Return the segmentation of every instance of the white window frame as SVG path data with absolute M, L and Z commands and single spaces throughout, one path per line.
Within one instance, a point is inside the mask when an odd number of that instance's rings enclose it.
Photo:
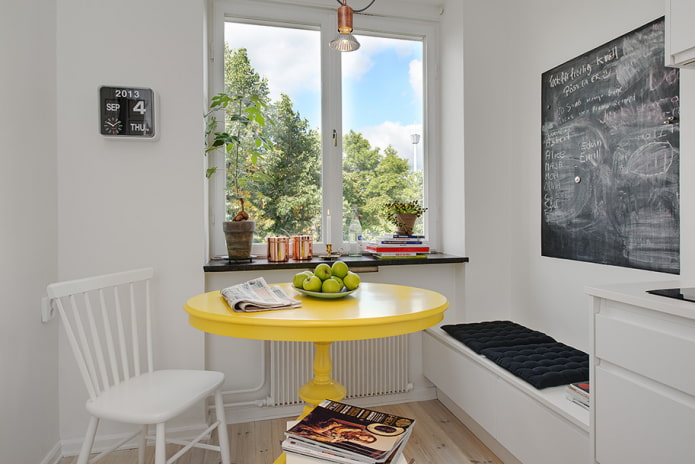
M 321 34 L 321 65 L 321 85 L 322 195 L 322 224 L 326 224 L 326 213 L 329 209 L 333 218 L 331 234 L 334 250 L 343 247 L 342 238 L 342 210 L 342 162 L 341 61 L 340 53 L 329 48 L 328 44 L 337 34 L 337 2 L 328 9 L 325 0 L 318 6 L 310 0 L 281 0 L 281 4 L 262 0 L 213 0 L 209 22 L 208 97 L 224 91 L 224 25 L 227 20 L 270 25 L 296 25 L 300 28 L 316 28 Z M 439 227 L 441 197 L 440 184 L 440 123 L 439 30 L 438 17 L 422 21 L 423 14 L 431 14 L 430 9 L 418 10 L 417 6 L 403 8 L 403 0 L 379 0 L 380 8 L 377 13 L 393 4 L 392 11 L 410 13 L 411 17 L 394 18 L 387 15 L 355 15 L 355 34 L 408 39 L 420 38 L 423 42 L 423 123 L 424 203 L 428 208 L 424 224 L 432 248 L 437 250 L 441 234 Z M 227 255 L 222 226 L 225 216 L 224 188 L 225 180 L 224 175 L 214 175 L 209 179 L 208 200 L 209 253 L 211 257 Z M 208 163 L 224 172 L 224 157 L 222 153 L 210 152 Z M 266 255 L 266 244 L 254 244 L 253 254 L 259 256 Z M 325 243 L 316 243 L 314 253 L 323 251 Z M 339 142 L 334 147 L 332 135 L 334 128 Z

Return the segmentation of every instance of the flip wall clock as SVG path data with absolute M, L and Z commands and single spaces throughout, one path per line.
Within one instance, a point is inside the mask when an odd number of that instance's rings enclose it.
M 116 87 L 102 86 L 99 90 L 100 118 L 100 133 L 105 136 L 116 138 L 131 138 L 154 139 L 155 135 L 155 95 L 153 90 L 148 88 Z

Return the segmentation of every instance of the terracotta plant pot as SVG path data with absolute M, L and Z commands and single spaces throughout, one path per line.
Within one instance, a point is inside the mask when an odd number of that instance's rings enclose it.
M 255 227 L 255 221 L 228 221 L 223 223 L 223 229 L 227 245 L 228 257 L 231 260 L 247 259 L 251 257 L 251 253 L 253 242 L 253 238 Z
M 417 221 L 418 216 L 414 214 L 402 213 L 395 214 L 398 224 L 396 233 L 402 235 L 412 235 L 414 226 L 416 219 Z

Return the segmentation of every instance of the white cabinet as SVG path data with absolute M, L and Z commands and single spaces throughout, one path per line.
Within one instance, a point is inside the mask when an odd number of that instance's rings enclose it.
M 665 21 L 666 25 L 665 38 L 665 64 L 669 66 L 695 68 L 695 1 L 691 0 L 665 0 L 666 6 L 666 14 Z
M 658 462 L 681 463 L 695 463 L 695 340 L 695 303 L 648 294 L 646 290 L 668 288 L 695 287 L 695 283 L 687 284 L 668 282 L 588 288 L 586 292 L 593 296 L 593 305 L 591 329 L 591 437 L 593 462 L 600 464 L 652 464 Z

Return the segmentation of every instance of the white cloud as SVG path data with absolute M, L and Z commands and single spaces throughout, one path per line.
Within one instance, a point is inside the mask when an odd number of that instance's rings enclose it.
M 323 44 L 320 39 L 319 31 L 228 22 L 225 26 L 225 35 L 231 48 L 247 48 L 252 65 L 260 75 L 267 78 L 270 84 L 271 98 L 277 99 L 281 93 L 293 95 L 303 91 L 320 92 L 320 48 Z M 419 42 L 389 38 L 365 36 L 359 35 L 361 48 L 355 52 L 342 54 L 343 72 L 346 77 L 358 80 L 372 69 L 376 56 L 385 50 L 394 50 L 400 56 L 408 57 L 418 52 Z M 410 82 L 417 95 L 422 96 L 422 61 L 413 59 L 410 64 Z
M 405 57 L 412 56 L 415 51 L 414 47 L 420 46 L 418 42 L 396 39 L 379 37 L 363 36 L 356 36 L 361 45 L 360 49 L 354 52 L 346 53 L 342 54 L 343 73 L 346 77 L 359 80 L 373 67 L 374 57 L 386 50 L 391 51 L 395 51 L 398 56 Z
M 423 96 L 423 75 L 422 60 L 412 60 L 409 65 L 409 78 L 410 84 L 418 100 L 421 101 Z
M 342 54 L 342 71 L 345 77 L 359 81 L 366 74 L 370 71 L 374 63 L 372 57 L 374 53 L 367 52 L 363 51 L 367 49 L 361 39 L 361 48 L 354 52 L 346 53 Z
M 412 167 L 413 149 L 413 145 L 411 141 L 411 134 L 422 134 L 422 126 L 418 124 L 412 125 L 403 125 L 397 122 L 386 121 L 380 125 L 362 128 L 356 131 L 361 133 L 371 143 L 372 147 L 379 147 L 382 153 L 389 144 L 398 152 L 400 157 L 404 158 L 410 161 Z M 416 147 L 418 160 L 418 168 L 422 167 L 422 152 L 424 144 L 422 137 Z
M 275 27 L 258 26 L 235 23 L 227 23 L 225 27 L 226 36 L 231 48 L 247 48 L 252 65 L 260 75 L 267 78 L 269 82 L 272 99 L 277 99 L 281 93 L 293 95 L 303 91 L 309 91 L 320 92 L 320 42 L 317 31 Z M 257 31 L 264 31 L 260 35 Z

